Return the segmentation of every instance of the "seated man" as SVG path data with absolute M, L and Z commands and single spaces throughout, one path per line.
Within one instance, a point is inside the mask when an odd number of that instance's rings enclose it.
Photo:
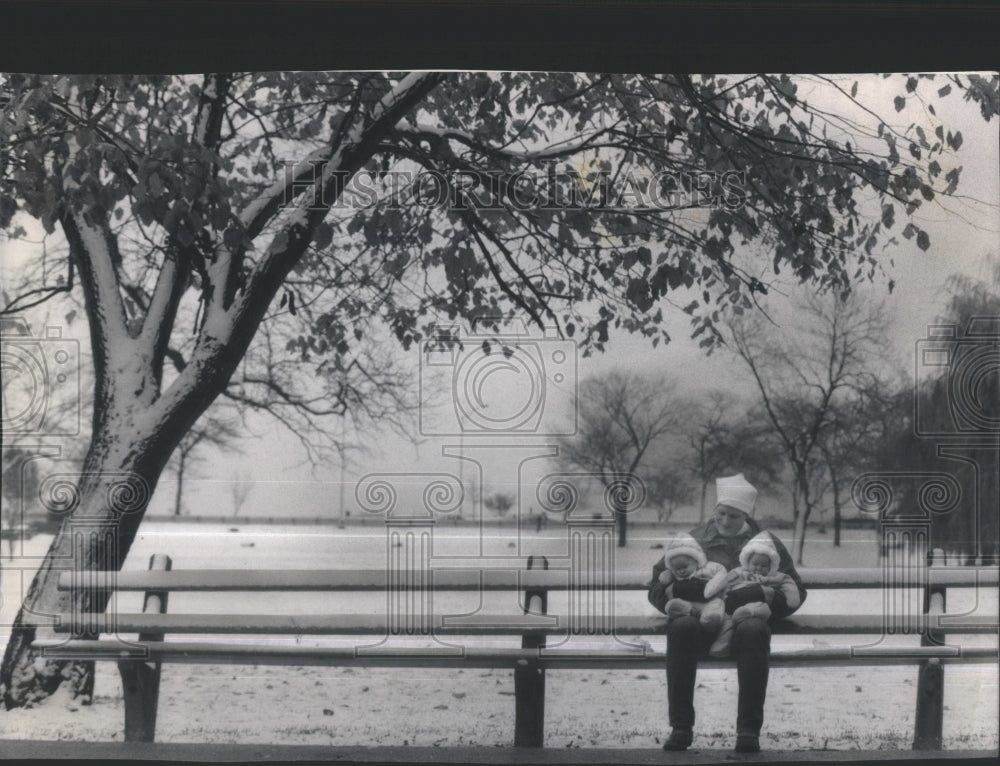
M 695 713 L 693 702 L 698 659 L 706 654 L 716 634 L 705 629 L 697 617 L 687 615 L 668 621 L 666 668 L 669 719 L 672 731 L 664 745 L 665 750 L 685 750 L 692 744 Z M 738 698 L 736 751 L 741 752 L 759 752 L 759 736 L 763 721 L 763 709 L 769 672 L 770 632 L 768 621 L 758 616 L 748 618 L 735 626 L 732 639 L 732 652 L 736 659 L 739 690 Z M 738 567 L 740 554 L 745 544 L 762 531 L 752 517 L 758 491 L 741 475 L 717 479 L 717 502 L 713 519 L 690 531 L 709 559 L 731 570 Z M 654 567 L 647 597 L 652 605 L 664 613 L 668 599 L 667 587 L 658 579 L 667 566 L 662 558 Z M 778 571 L 789 576 L 796 583 L 800 605 L 807 595 L 788 552 L 778 539 L 769 533 L 779 557 Z M 775 590 L 770 601 L 771 620 L 781 619 L 795 611 L 782 590 Z M 754 583 L 753 588 L 760 589 L 758 601 L 766 601 L 762 586 Z M 703 590 L 698 599 L 706 601 Z

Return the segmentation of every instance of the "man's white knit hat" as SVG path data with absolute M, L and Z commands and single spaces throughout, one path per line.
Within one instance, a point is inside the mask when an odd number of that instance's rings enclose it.
M 743 511 L 753 517 L 755 500 L 758 494 L 756 488 L 747 481 L 741 472 L 734 476 L 716 478 L 717 505 L 726 505 Z

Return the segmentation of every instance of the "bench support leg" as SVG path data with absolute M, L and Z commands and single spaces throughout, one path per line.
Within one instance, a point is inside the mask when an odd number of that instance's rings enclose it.
M 118 663 L 123 683 L 125 715 L 125 742 L 154 742 L 160 679 L 160 664 L 132 660 Z
M 544 746 L 545 675 L 545 671 L 534 662 L 526 662 L 523 667 L 517 667 L 514 672 L 515 698 L 515 747 L 532 747 L 539 748 Z M 525 645 L 531 637 L 525 637 Z M 525 646 L 523 648 L 538 648 Z
M 161 672 L 161 664 L 133 660 L 118 662 L 119 671 L 122 678 L 125 714 L 125 733 L 124 738 L 126 742 L 154 742 Z M 149 614 L 162 614 L 166 612 L 168 596 L 167 591 L 146 591 L 143 612 Z M 172 566 L 171 558 L 161 554 L 153 554 L 148 568 L 152 571 L 169 571 Z M 162 641 L 163 634 L 139 633 L 139 641 Z
M 942 750 L 943 720 L 943 691 L 944 681 L 943 676 L 944 668 L 938 659 L 932 659 L 920 665 L 918 677 L 915 723 L 914 750 Z
M 938 750 L 942 749 L 943 727 L 943 719 L 944 669 L 939 659 L 931 659 L 920 664 L 918 676 L 913 750 Z M 924 613 L 929 617 L 938 617 L 946 613 L 946 591 L 940 587 L 933 587 L 928 583 L 924 591 Z M 936 631 L 928 630 L 921 635 L 921 646 L 945 646 L 944 637 Z M 934 549 L 928 552 L 927 559 L 928 570 L 943 562 L 943 550 Z
M 545 669 L 540 667 L 536 661 L 528 661 L 519 664 L 514 671 L 515 699 L 515 747 L 544 748 L 545 693 Z M 547 591 L 531 589 L 525 591 L 524 613 L 547 614 Z M 522 648 L 540 652 L 546 646 L 546 639 L 544 635 L 525 634 L 522 638 Z M 543 569 L 548 569 L 548 561 L 544 556 L 537 559 L 530 555 L 526 566 L 530 570 L 540 563 Z

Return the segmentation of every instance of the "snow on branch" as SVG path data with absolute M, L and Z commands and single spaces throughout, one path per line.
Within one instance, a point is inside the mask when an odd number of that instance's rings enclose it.
M 248 287 L 232 309 L 238 314 L 264 310 L 283 279 L 306 250 L 335 196 L 333 187 L 343 184 L 377 152 L 382 136 L 441 81 L 442 75 L 434 73 L 421 73 L 404 76 L 391 91 L 383 96 L 363 122 L 347 119 L 357 111 L 359 100 L 355 101 L 341 128 L 334 134 L 322 154 L 314 153 L 290 174 L 293 179 L 308 173 L 313 183 L 324 192 L 318 198 L 305 201 L 287 220 L 266 253 L 255 266 L 248 280 Z M 293 182 L 287 177 L 271 187 L 270 194 L 247 209 L 241 217 L 252 233 L 259 230 L 278 214 L 288 185 Z M 317 162 L 322 162 L 322 173 L 316 178 Z
M 507 148 L 495 147 L 485 144 L 470 132 L 422 123 L 404 122 L 396 132 L 413 140 L 430 139 L 456 141 L 474 150 L 493 157 L 523 161 L 534 161 L 571 156 L 594 147 L 598 139 L 605 135 L 614 133 L 612 129 L 604 128 L 582 138 L 562 141 L 539 149 L 518 151 Z
M 217 285 L 213 285 L 213 298 L 208 303 L 196 346 L 185 367 L 155 404 L 160 416 L 168 420 L 181 418 L 188 403 L 204 398 L 207 390 L 222 393 L 236 365 L 246 351 L 276 292 L 312 242 L 317 228 L 327 214 L 328 206 L 306 205 L 298 207 L 282 220 L 281 228 L 263 255 L 253 266 L 240 293 L 226 307 Z M 366 120 L 343 126 L 331 139 L 324 151 L 329 167 L 324 168 L 321 183 L 332 184 L 345 181 L 372 157 L 388 130 L 421 101 L 442 79 L 442 75 L 431 73 L 404 77 L 373 109 Z M 280 214 L 283 198 L 266 197 L 243 211 L 240 219 L 261 231 Z M 238 251 L 228 257 L 239 258 Z M 332 193 L 325 197 L 332 202 Z
M 193 134 L 193 140 L 201 145 L 211 149 L 216 148 L 220 140 L 222 123 L 225 109 L 225 100 L 231 79 L 228 74 L 207 74 L 204 79 Z
M 273 218 L 286 200 L 307 183 L 326 183 L 329 179 L 330 171 L 336 169 L 334 159 L 341 146 L 339 135 L 331 137 L 329 145 L 314 151 L 290 168 L 286 168 L 284 175 L 270 186 L 256 199 L 245 208 L 240 215 L 240 220 L 250 238 L 256 237 Z M 432 77 L 434 85 L 441 79 L 439 75 L 411 73 L 400 80 L 373 108 L 365 132 L 383 123 L 388 115 L 391 119 L 396 113 L 395 108 L 420 85 L 426 86 Z
M 285 200 L 297 189 L 301 189 L 305 183 L 315 180 L 317 170 L 329 158 L 329 149 L 325 147 L 309 154 L 305 159 L 286 169 L 283 177 L 274 183 L 244 209 L 240 216 L 240 221 L 251 239 L 257 236 L 278 211 Z
M 152 349 L 152 357 L 156 374 L 158 379 L 181 297 L 186 288 L 190 272 L 190 259 L 179 254 L 173 257 L 164 256 L 164 262 L 157 277 L 157 281 L 147 310 L 140 337 L 141 347 Z M 178 262 L 183 257 L 184 263 Z
M 92 333 L 96 342 L 95 347 L 107 353 L 103 361 L 109 361 L 112 354 L 128 354 L 132 344 L 127 328 L 127 323 L 115 263 L 120 261 L 115 240 L 105 219 L 98 225 L 88 222 L 82 213 L 65 209 L 60 219 L 74 259 L 81 275 L 81 281 L 87 301 L 87 309 L 92 321 Z M 104 372 L 100 367 L 101 360 L 95 355 L 95 361 L 99 364 L 98 374 Z M 91 211 L 93 217 L 97 211 Z

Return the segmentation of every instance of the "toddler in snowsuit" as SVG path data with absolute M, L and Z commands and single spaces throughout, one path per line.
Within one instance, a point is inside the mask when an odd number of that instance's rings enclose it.
M 712 657 L 725 657 L 729 654 L 736 625 L 749 618 L 769 619 L 771 615 L 770 605 L 777 590 L 782 592 L 789 608 L 794 609 L 800 605 L 800 593 L 794 580 L 788 575 L 778 571 L 779 555 L 769 532 L 761 532 L 746 543 L 739 554 L 740 565 L 727 573 L 723 578 L 704 590 L 706 598 L 723 602 L 724 609 L 721 630 L 708 651 Z
M 711 598 L 708 594 L 721 592 L 727 572 L 724 566 L 715 562 L 709 562 L 702 547 L 690 534 L 681 533 L 667 544 L 664 556 L 666 568 L 658 577 L 659 582 L 666 586 L 666 603 L 663 610 L 670 621 L 679 617 L 691 615 L 697 617 L 705 630 L 716 633 L 723 624 L 724 613 L 723 602 L 720 597 Z

